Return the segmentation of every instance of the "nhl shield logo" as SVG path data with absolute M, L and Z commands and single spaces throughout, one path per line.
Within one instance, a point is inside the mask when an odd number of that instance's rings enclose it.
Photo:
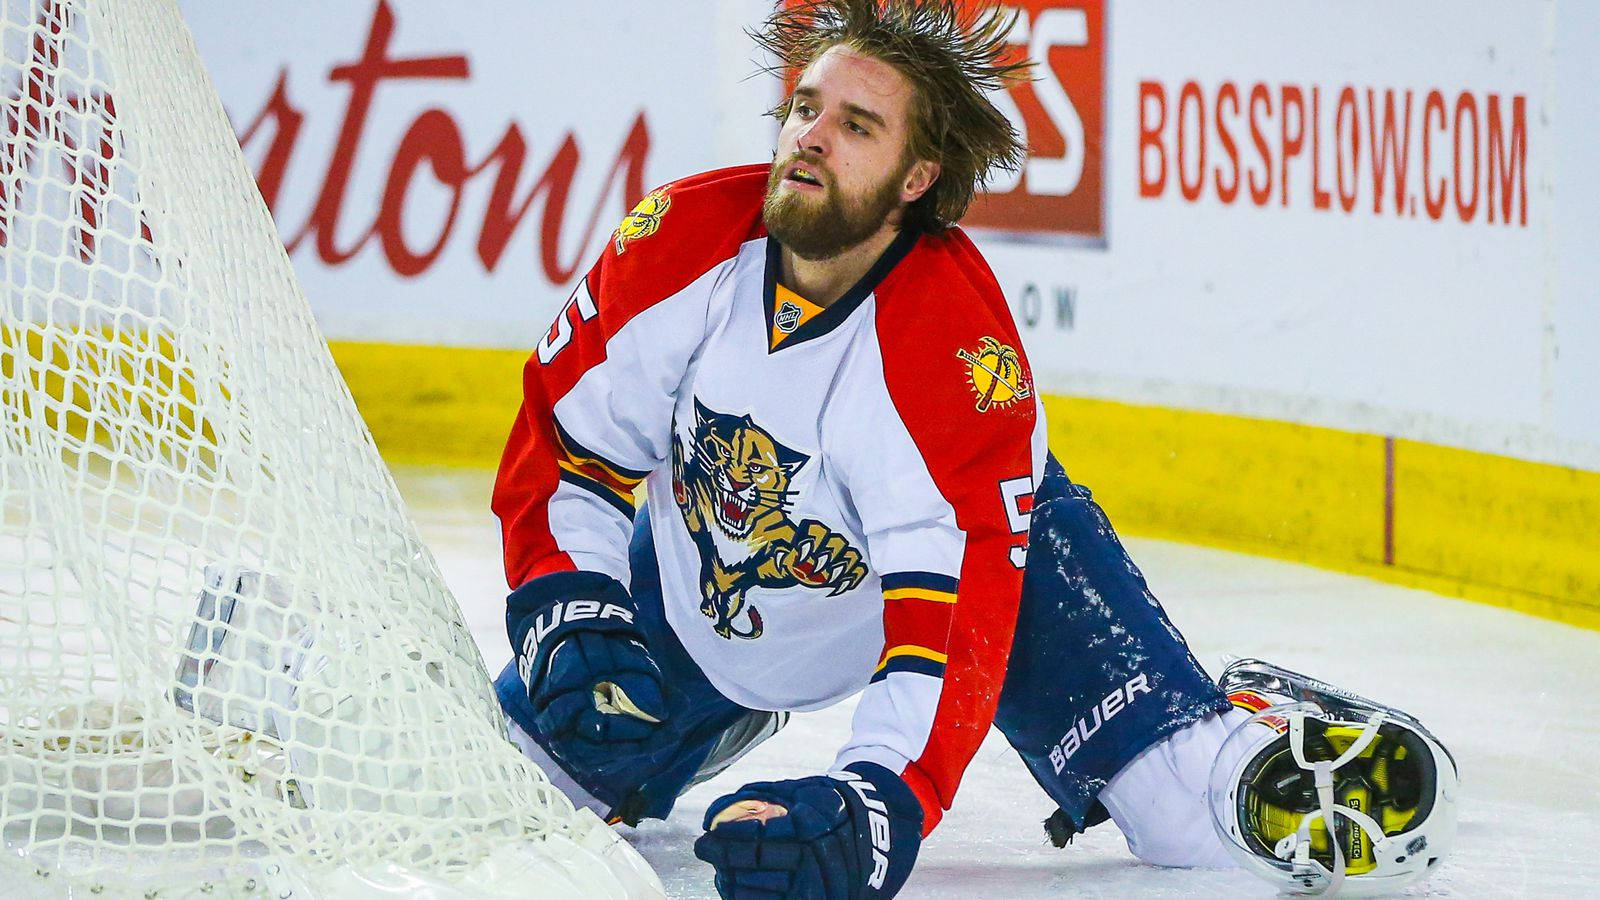
M 799 324 L 802 313 L 801 308 L 791 301 L 785 300 L 775 312 L 773 320 L 774 326 L 781 332 L 788 334 L 793 333 Z

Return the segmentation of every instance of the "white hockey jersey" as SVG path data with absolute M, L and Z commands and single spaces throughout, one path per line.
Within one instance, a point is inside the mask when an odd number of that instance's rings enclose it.
M 836 766 L 867 759 L 902 775 L 923 803 L 928 831 L 949 806 L 962 772 L 985 735 L 998 701 L 1017 610 L 1032 490 L 1045 461 L 1045 428 L 1014 325 L 990 270 L 959 228 L 935 236 L 902 234 L 855 288 L 824 309 L 777 284 L 778 250 L 760 220 L 766 165 L 707 172 L 650 193 L 626 219 L 525 366 L 523 404 L 499 472 L 493 506 L 502 523 L 508 581 L 513 588 L 552 571 L 595 570 L 629 585 L 627 553 L 637 485 L 645 482 L 667 621 L 715 688 L 740 705 L 765 710 L 814 710 L 866 689 Z

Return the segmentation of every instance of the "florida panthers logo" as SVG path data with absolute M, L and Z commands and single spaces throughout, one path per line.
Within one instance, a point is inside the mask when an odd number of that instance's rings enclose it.
M 858 586 L 868 573 L 859 553 L 844 536 L 815 520 L 793 521 L 789 514 L 792 481 L 810 457 L 782 445 L 749 417 L 717 413 L 695 400 L 695 426 L 687 447 L 680 436 L 673 444 L 674 496 L 701 558 L 702 613 L 712 620 L 715 633 L 725 638 L 755 639 L 763 633 L 760 612 L 747 602 L 747 592 L 754 587 L 780 588 L 802 586 L 828 590 L 831 597 Z M 744 558 L 728 559 L 743 550 Z M 734 624 L 742 615 L 747 624 Z
M 645 196 L 623 220 L 616 231 L 614 239 L 616 251 L 619 255 L 625 252 L 630 241 L 651 236 L 659 230 L 662 218 L 670 208 L 671 200 L 661 188 Z

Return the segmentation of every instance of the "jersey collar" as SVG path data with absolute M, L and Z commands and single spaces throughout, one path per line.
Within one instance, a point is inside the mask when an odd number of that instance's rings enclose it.
M 827 334 L 848 318 L 916 244 L 919 235 L 913 230 L 903 229 L 863 276 L 833 304 L 803 321 L 776 346 L 772 346 L 775 316 L 777 312 L 777 287 L 781 266 L 781 245 L 773 236 L 768 236 L 763 292 L 763 305 L 767 327 L 766 336 L 770 355 Z

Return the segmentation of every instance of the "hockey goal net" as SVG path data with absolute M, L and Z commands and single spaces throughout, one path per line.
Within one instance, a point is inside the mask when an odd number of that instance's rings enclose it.
M 173 0 L 0 0 L 0 718 L 0 893 L 186 895 L 362 893 L 432 883 L 468 894 L 510 887 L 521 897 L 660 893 L 648 867 L 590 814 L 578 813 L 509 742 L 479 653 L 341 381 Z

